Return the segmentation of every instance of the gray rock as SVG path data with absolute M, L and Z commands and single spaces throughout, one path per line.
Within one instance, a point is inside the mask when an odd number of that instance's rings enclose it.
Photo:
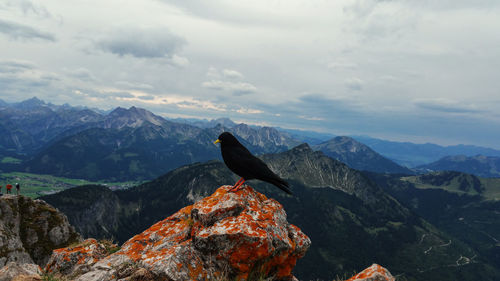
M 75 242 L 81 241 L 81 237 L 69 223 L 65 215 L 64 215 L 42 200 L 36 200 L 23 196 L 15 196 L 10 195 L 0 197 L 0 231 L 3 235 L 0 235 L 0 267 L 11 261 L 20 264 L 28 264 L 35 263 L 39 265 L 44 266 L 52 253 L 53 249 L 61 248 Z
M 32 277 L 31 279 L 39 278 L 41 280 L 40 276 L 42 273 L 41 269 L 38 265 L 30 263 L 26 263 L 22 264 L 13 262 L 9 262 L 7 265 L 0 269 L 0 281 L 10 281 L 19 276 L 23 275 L 27 277 Z
M 112 278 L 113 274 L 111 271 L 101 270 L 94 270 L 96 271 L 92 271 L 80 276 L 76 281 L 93 281 L 112 280 L 116 280 L 116 278 Z

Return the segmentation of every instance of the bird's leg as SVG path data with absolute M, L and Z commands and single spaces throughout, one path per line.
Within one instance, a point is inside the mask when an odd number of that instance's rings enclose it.
M 243 179 L 244 178 L 240 178 L 233 186 L 231 189 L 233 189 L 240 184 L 240 183 Z
M 241 186 L 242 186 L 245 181 L 246 180 L 242 177 L 229 191 L 233 192 L 239 190 Z
M 244 178 L 243 180 L 234 191 L 237 191 L 243 188 L 243 185 L 245 182 Z

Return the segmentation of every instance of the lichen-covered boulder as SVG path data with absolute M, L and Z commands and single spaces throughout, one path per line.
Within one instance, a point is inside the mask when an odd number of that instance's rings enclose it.
M 76 280 L 129 280 L 135 274 L 153 276 L 155 280 L 246 280 L 261 278 L 268 280 L 293 280 L 292 270 L 297 260 L 303 257 L 311 243 L 309 238 L 298 228 L 288 223 L 286 219 L 286 214 L 280 203 L 257 192 L 248 186 L 236 192 L 227 192 L 232 186 L 222 186 L 213 194 L 157 223 L 142 233 L 132 238 L 123 245 L 121 250 L 99 261 L 93 266 L 91 271 L 81 276 Z
M 18 280 L 16 281 L 25 280 L 42 280 L 41 276 L 42 272 L 40 266 L 36 265 L 36 264 L 9 262 L 4 267 L 0 268 L 0 281 L 9 281 Z
M 89 271 L 91 266 L 101 259 L 109 255 L 108 247 L 94 239 L 90 238 L 74 246 L 54 250 L 52 255 L 45 268 L 45 271 L 51 273 L 58 273 L 66 275 L 72 275 L 85 273 Z
M 395 279 L 387 269 L 377 264 L 374 264 L 347 280 L 348 281 L 395 281 Z

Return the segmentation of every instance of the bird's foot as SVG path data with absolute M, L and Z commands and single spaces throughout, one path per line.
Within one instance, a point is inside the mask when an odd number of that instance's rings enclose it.
M 242 177 L 230 190 L 229 188 L 229 192 L 235 192 L 241 189 L 242 189 L 242 185 L 243 185 L 245 181 Z
M 236 192 L 240 190 L 245 188 L 247 186 L 245 185 L 241 185 L 235 188 L 232 188 L 228 191 L 232 192 Z

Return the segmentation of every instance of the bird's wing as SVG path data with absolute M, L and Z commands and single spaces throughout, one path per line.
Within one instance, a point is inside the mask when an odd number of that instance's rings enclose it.
M 247 179 L 254 178 L 253 169 L 250 167 L 258 166 L 265 163 L 259 163 L 260 159 L 257 158 L 248 151 L 245 147 L 241 146 L 242 147 L 232 147 L 229 149 L 224 149 L 222 152 L 224 161 L 229 168 L 234 172 L 239 175 Z
M 265 162 L 251 154 L 247 149 L 243 147 L 244 148 L 232 148 L 224 158 L 231 164 L 227 166 L 232 166 L 232 170 L 247 180 L 252 179 L 256 179 L 268 182 L 278 187 L 291 195 L 291 192 L 288 187 L 288 183 L 282 179 L 277 175 L 269 168 Z

